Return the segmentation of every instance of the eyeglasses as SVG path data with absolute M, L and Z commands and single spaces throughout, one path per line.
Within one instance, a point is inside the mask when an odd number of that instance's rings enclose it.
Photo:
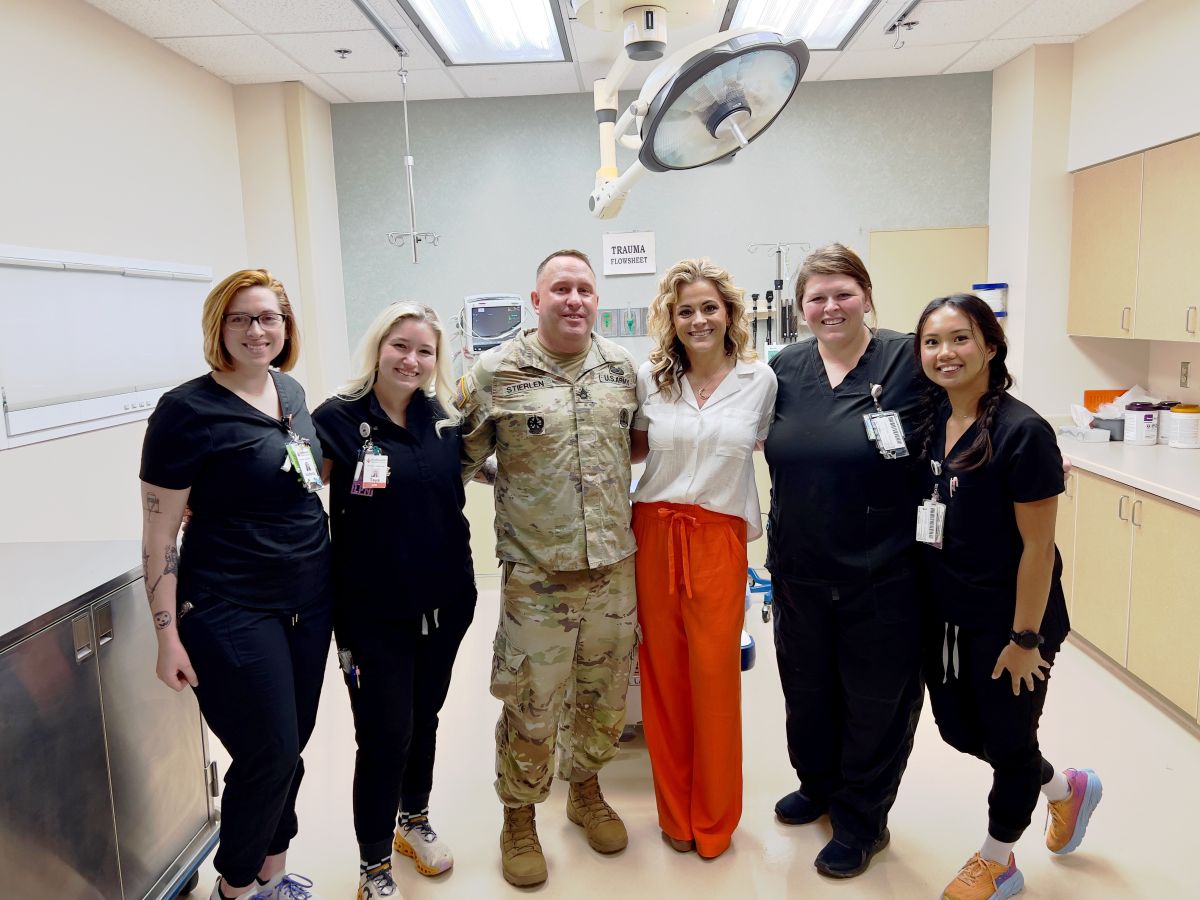
M 225 324 L 230 330 L 239 332 L 248 330 L 252 322 L 257 322 L 264 331 L 274 331 L 282 327 L 287 317 L 285 313 L 273 312 L 267 312 L 257 315 L 251 315 L 243 313 L 226 314 L 223 318 Z

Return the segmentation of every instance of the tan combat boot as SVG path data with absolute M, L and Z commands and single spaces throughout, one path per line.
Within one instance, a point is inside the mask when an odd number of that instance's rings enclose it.
M 504 821 L 501 834 L 502 867 L 505 880 L 514 886 L 526 887 L 543 883 L 547 878 L 547 867 L 535 826 L 535 809 L 532 804 L 515 808 L 504 807 Z
M 626 848 L 628 841 L 627 831 L 621 819 L 604 799 L 596 776 L 592 775 L 587 781 L 570 784 L 567 806 L 567 814 L 570 821 L 584 828 L 588 842 L 593 849 L 601 853 L 614 853 Z

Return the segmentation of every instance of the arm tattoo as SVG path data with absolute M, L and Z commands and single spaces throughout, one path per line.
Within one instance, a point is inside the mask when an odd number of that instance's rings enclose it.
M 173 543 L 166 548 L 165 555 L 165 565 L 163 575 L 178 573 L 179 559 L 179 554 L 177 548 Z
M 147 513 L 152 514 L 161 514 L 160 501 L 156 494 L 152 492 L 147 492 L 145 496 L 145 502 L 144 507 Z
M 171 622 L 171 613 L 164 611 L 154 613 L 154 618 L 155 624 L 158 630 L 164 630 Z

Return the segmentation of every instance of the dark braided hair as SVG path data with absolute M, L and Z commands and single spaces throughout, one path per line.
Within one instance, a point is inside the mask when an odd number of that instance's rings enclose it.
M 933 434 L 939 413 L 948 401 L 944 390 L 924 376 L 922 365 L 921 335 L 927 320 L 938 308 L 951 307 L 964 315 L 971 324 L 973 335 L 982 349 L 995 349 L 995 354 L 988 364 L 988 388 L 978 402 L 976 437 L 970 445 L 954 454 L 954 468 L 961 472 L 974 471 L 989 462 L 993 453 L 991 428 L 1002 399 L 1014 382 L 1006 366 L 1007 342 L 994 312 L 983 300 L 972 294 L 954 294 L 932 300 L 924 309 L 918 321 L 913 346 L 918 368 L 921 372 L 924 389 L 918 411 L 915 437 L 922 459 L 931 459 Z

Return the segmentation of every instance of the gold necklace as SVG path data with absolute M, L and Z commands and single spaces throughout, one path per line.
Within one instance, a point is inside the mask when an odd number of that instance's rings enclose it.
M 714 383 L 724 377 L 730 370 L 723 367 L 712 377 L 707 381 L 703 387 L 696 391 L 697 396 L 701 402 L 707 401 L 712 394 L 710 390 Z M 693 388 L 695 389 L 694 381 Z

